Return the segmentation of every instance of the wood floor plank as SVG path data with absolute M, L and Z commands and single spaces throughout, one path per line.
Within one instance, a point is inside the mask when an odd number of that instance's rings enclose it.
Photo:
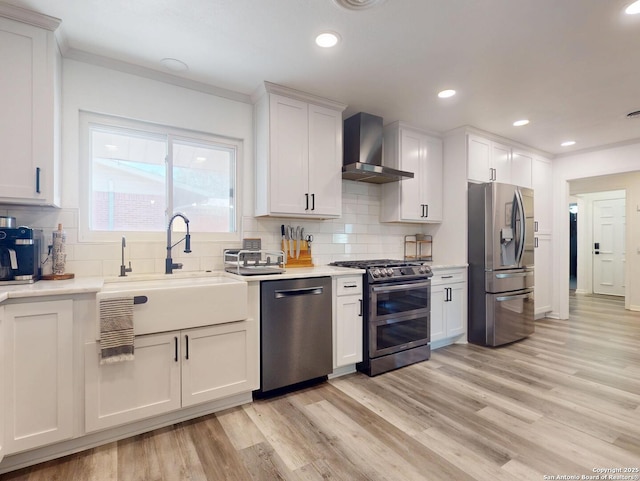
M 422 480 L 537 481 L 552 475 L 590 475 L 594 467 L 640 466 L 640 349 L 640 313 L 625 311 L 622 299 L 597 296 L 571 296 L 569 320 L 542 319 L 536 322 L 536 332 L 527 339 L 496 349 L 470 345 L 452 345 L 434 351 L 430 360 L 371 378 L 355 373 L 299 390 L 168 427 L 0 476 L 0 481 L 273 481 L 371 481 Z

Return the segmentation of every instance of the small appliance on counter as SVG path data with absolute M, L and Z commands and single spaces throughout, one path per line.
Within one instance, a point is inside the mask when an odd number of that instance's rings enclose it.
M 40 279 L 41 275 L 40 260 L 43 242 L 43 236 L 42 231 L 22 226 L 20 227 L 0 227 L 0 284 L 27 284 L 32 283 Z
M 285 255 L 283 251 L 261 249 L 261 239 L 244 238 L 242 249 L 225 249 L 223 255 L 225 267 L 225 271 L 239 275 L 260 275 L 279 274 L 285 272 L 284 266 L 285 262 Z

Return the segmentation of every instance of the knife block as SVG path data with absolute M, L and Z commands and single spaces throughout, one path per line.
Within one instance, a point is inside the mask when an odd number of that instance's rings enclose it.
M 309 267 L 314 267 L 312 260 L 311 251 L 309 248 L 307 241 L 295 241 L 300 243 L 300 254 L 299 258 L 291 257 L 288 247 L 290 241 L 282 240 L 282 249 L 286 254 L 286 268 Z

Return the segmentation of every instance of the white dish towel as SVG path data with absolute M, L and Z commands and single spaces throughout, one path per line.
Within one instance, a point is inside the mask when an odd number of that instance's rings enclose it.
M 133 311 L 134 301 L 133 297 L 116 297 L 116 298 L 99 299 L 100 341 L 100 364 L 134 360 L 134 340 Z

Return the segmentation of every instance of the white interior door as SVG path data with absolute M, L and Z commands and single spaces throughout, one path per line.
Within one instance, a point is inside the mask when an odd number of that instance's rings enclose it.
M 617 199 L 595 200 L 593 204 L 593 293 L 624 296 L 625 250 L 625 198 Z

